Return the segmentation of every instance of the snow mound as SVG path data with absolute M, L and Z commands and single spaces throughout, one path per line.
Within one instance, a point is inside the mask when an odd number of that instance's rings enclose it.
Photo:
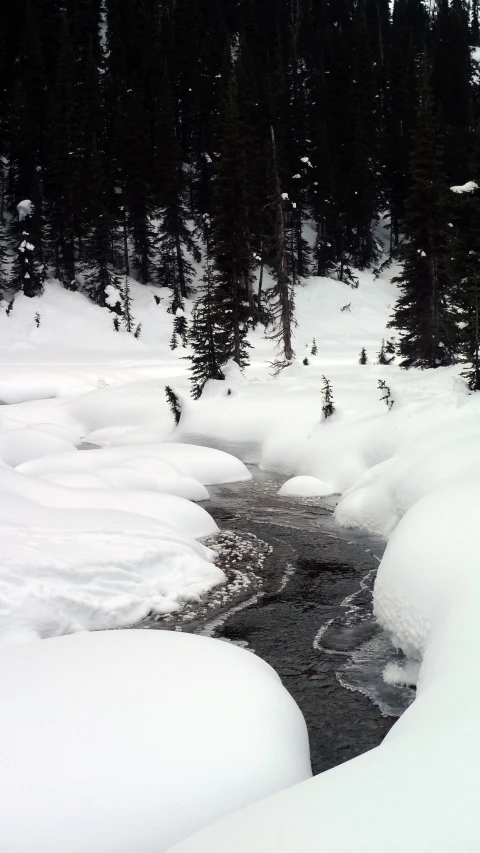
M 0 658 L 0 678 L 3 698 L 0 714 L 0 798 L 2 849 L 13 853 L 133 853 L 160 853 L 173 843 L 229 813 L 310 776 L 308 739 L 303 716 L 273 670 L 260 659 L 230 644 L 185 633 L 139 630 L 79 634 L 3 649 Z
M 50 454 L 59 453 L 63 451 L 72 451 L 73 443 L 61 437 L 50 434 L 43 429 L 25 427 L 20 429 L 12 429 L 0 433 L 0 458 L 7 464 L 15 467 L 30 460 Z
M 297 476 L 290 479 L 283 484 L 278 493 L 279 495 L 286 496 L 313 497 L 320 497 L 330 495 L 334 493 L 331 487 L 318 478 L 309 476 Z
M 132 512 L 90 508 L 94 501 L 86 500 L 84 509 L 49 508 L 0 487 L 0 644 L 22 642 L 33 637 L 47 637 L 77 631 L 131 625 L 151 613 L 163 614 L 178 609 L 185 601 L 196 600 L 225 578 L 223 572 L 212 565 L 213 553 L 180 530 Z M 39 483 L 40 488 L 51 484 Z
M 44 474 L 74 472 L 79 473 L 99 471 L 101 468 L 114 466 L 143 457 L 152 457 L 169 463 L 184 475 L 196 479 L 205 486 L 209 485 L 250 480 L 252 475 L 241 461 L 228 453 L 207 447 L 185 444 L 163 443 L 114 447 L 51 455 L 18 466 L 18 470 L 30 475 L 39 476 Z
M 475 537 L 480 501 L 480 484 L 469 480 L 437 489 L 410 508 L 390 538 L 376 581 L 374 596 L 376 614 L 393 639 L 412 658 L 395 671 L 386 672 L 386 680 L 413 684 L 418 678 L 416 699 L 393 727 L 379 748 L 233 815 L 172 848 L 172 853 L 279 853 L 319 853 L 405 853 L 452 853 L 455 849 L 473 853 L 479 849 L 480 833 L 479 803 L 480 730 L 478 724 L 480 685 L 474 673 L 480 654 L 478 546 Z M 398 814 L 407 815 L 407 822 L 400 827 Z

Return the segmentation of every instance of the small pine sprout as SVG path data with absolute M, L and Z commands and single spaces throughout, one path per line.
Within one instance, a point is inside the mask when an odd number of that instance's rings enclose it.
M 37 311 L 34 318 L 37 328 L 40 326 L 41 318 L 39 313 Z
M 12 298 L 12 299 L 9 303 L 6 309 L 6 315 L 9 316 L 12 311 L 14 304 L 14 298 Z
M 363 347 L 360 353 L 359 362 L 361 365 L 365 365 L 368 361 L 367 354 L 365 347 Z
M 113 319 L 113 322 L 114 330 L 118 332 L 120 327 L 119 320 L 118 316 Z
M 329 417 L 334 414 L 335 409 L 333 397 L 333 393 L 331 383 L 327 380 L 325 376 L 322 376 L 323 383 L 322 392 L 322 410 L 325 420 Z
M 139 323 L 135 330 L 134 334 L 134 338 L 137 339 L 140 337 L 142 327 L 141 323 Z
M 378 380 L 377 388 L 385 393 L 380 399 L 381 401 L 385 401 L 386 405 L 389 410 L 393 407 L 394 401 L 391 396 L 391 389 L 386 384 L 385 380 Z
M 311 355 L 316 356 L 318 352 L 318 349 L 315 338 L 314 338 L 312 342 Z
M 154 294 L 154 298 L 157 305 L 159 305 L 161 301 L 160 297 L 158 295 Z
M 303 365 L 307 366 L 309 365 L 309 361 L 307 357 L 306 356 L 303 360 Z
M 348 303 L 341 308 L 341 312 L 351 312 L 351 303 Z
M 381 347 L 379 352 L 378 355 L 378 359 L 377 363 L 380 365 L 387 365 L 390 363 L 388 358 L 387 358 L 384 339 L 382 339 Z
M 165 386 L 165 390 L 167 401 L 173 416 L 175 420 L 175 424 L 178 425 L 180 421 L 181 415 L 181 410 L 180 403 L 177 396 L 170 386 Z

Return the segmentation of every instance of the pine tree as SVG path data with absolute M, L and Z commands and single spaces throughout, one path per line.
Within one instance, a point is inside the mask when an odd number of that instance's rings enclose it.
M 9 287 L 17 291 L 22 290 L 27 297 L 34 297 L 40 295 L 43 290 L 43 272 L 37 261 L 33 235 L 35 230 L 33 225 L 35 214 L 34 206 L 30 200 L 24 200 L 18 204 L 18 221 L 15 225 L 15 232 L 17 241 L 16 255 L 12 265 L 9 283 Z
M 170 386 L 165 386 L 165 391 L 168 403 L 173 416 L 177 427 L 179 423 L 181 416 L 181 407 L 177 396 Z
M 452 238 L 451 271 L 454 282 L 453 299 L 457 312 L 457 337 L 460 360 L 467 365 L 462 372 L 471 390 L 480 390 L 480 194 L 478 188 L 471 192 L 453 196 L 456 203 L 456 228 Z
M 201 396 L 205 383 L 210 379 L 221 380 L 225 378 L 221 369 L 218 342 L 218 325 L 220 318 L 218 312 L 218 306 L 216 298 L 214 278 L 210 255 L 208 236 L 207 237 L 207 251 L 202 282 L 192 314 L 192 322 L 189 337 L 193 353 L 190 357 L 191 364 L 192 398 L 197 399 Z
M 322 380 L 323 384 L 322 389 L 322 410 L 325 420 L 330 417 L 334 414 L 335 410 L 332 387 L 330 382 L 322 375 Z
M 389 364 L 389 360 L 386 354 L 385 342 L 382 338 L 381 346 L 380 350 L 377 356 L 377 364 L 382 365 L 387 365 Z
M 451 282 L 448 271 L 448 224 L 447 197 L 438 126 L 435 116 L 431 90 L 429 69 L 426 61 L 418 110 L 411 169 L 411 191 L 407 202 L 405 222 L 406 242 L 402 249 L 403 271 L 394 281 L 399 281 L 401 295 L 398 300 L 389 326 L 399 329 L 402 333 L 399 345 L 402 367 L 435 367 L 451 364 L 455 356 L 455 337 L 454 318 L 450 302 Z
M 368 363 L 367 353 L 365 347 L 363 347 L 360 353 L 359 364 L 364 365 Z
M 171 308 L 173 314 L 184 308 L 183 300 L 191 295 L 191 285 L 195 271 L 187 256 L 188 252 L 198 263 L 200 259 L 200 253 L 188 224 L 189 215 L 185 200 L 186 184 L 180 146 L 175 126 L 175 119 L 171 88 L 167 72 L 163 78 L 163 88 L 158 125 L 159 140 L 156 151 L 157 163 L 157 175 L 161 191 L 161 204 L 159 214 L 158 239 L 157 246 L 158 254 L 157 271 L 158 283 L 162 286 L 170 288 L 173 294 Z
M 380 399 L 381 401 L 385 401 L 386 405 L 389 410 L 393 407 L 394 401 L 391 396 L 391 391 L 385 380 L 378 380 L 378 384 L 377 386 L 379 390 L 385 392 Z
M 222 329 L 218 339 L 220 363 L 225 364 L 231 357 L 242 369 L 248 362 L 248 343 L 246 339 L 249 325 L 252 319 L 250 292 L 252 285 L 252 259 L 247 203 L 245 162 L 238 111 L 235 78 L 231 68 L 227 79 L 222 108 L 222 127 L 220 141 L 220 153 L 215 182 L 215 205 L 212 223 L 212 252 L 216 293 L 222 316 Z
M 315 338 L 314 338 L 312 342 L 311 353 L 313 356 L 317 355 L 318 351 L 318 349 Z

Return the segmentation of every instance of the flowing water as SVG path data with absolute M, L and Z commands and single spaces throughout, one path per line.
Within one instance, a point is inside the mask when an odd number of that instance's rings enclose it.
M 379 629 L 372 614 L 372 586 L 385 543 L 366 534 L 338 529 L 332 518 L 332 502 L 278 497 L 275 479 L 252 468 L 254 479 L 249 483 L 210 488 L 211 498 L 206 507 L 219 524 L 221 533 L 207 542 L 217 551 L 217 562 L 226 572 L 228 582 L 211 593 L 202 603 L 190 604 L 180 613 L 144 622 L 144 627 L 201 633 L 235 643 L 262 657 L 274 667 L 304 713 L 309 731 L 314 772 L 323 771 L 378 745 L 394 722 L 414 698 L 414 690 L 387 685 L 381 675 L 387 663 L 401 660 L 384 632 Z

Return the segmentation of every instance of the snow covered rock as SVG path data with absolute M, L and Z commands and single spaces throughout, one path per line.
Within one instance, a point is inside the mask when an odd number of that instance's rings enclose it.
M 279 490 L 278 494 L 282 496 L 315 497 L 327 496 L 332 494 L 334 490 L 321 480 L 315 477 L 307 476 L 296 476 L 286 481 Z
M 160 853 L 172 844 L 217 819 L 274 792 L 307 778 L 310 774 L 308 739 L 302 714 L 274 671 L 260 659 L 230 644 L 185 633 L 140 630 L 79 634 L 1 649 L 0 658 L 1 705 L 0 712 L 0 816 L 2 850 L 15 853 Z

